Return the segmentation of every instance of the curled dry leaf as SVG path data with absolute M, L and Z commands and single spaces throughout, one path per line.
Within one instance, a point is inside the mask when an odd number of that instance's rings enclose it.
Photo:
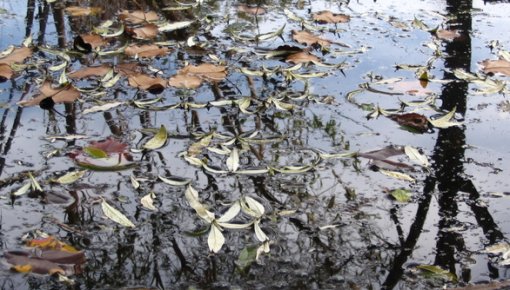
M 135 28 L 126 28 L 126 32 L 128 33 L 133 37 L 139 39 L 145 39 L 143 40 L 151 39 L 155 38 L 158 34 L 158 26 L 154 24 L 150 23 L 143 26 Z
M 429 123 L 427 118 L 424 116 L 420 114 L 414 113 L 407 113 L 405 114 L 397 114 L 389 115 L 388 118 L 389 118 L 396 122 L 400 125 L 405 127 L 409 127 L 416 130 L 420 132 L 424 132 L 428 131 L 429 127 Z
M 97 15 L 103 11 L 100 7 L 83 7 L 75 6 L 71 6 L 66 8 L 65 7 L 65 12 L 71 16 L 80 17 L 82 16 Z
M 156 45 L 152 44 L 153 45 L 145 45 L 139 46 L 134 44 L 129 46 L 124 51 L 126 55 L 134 57 L 146 57 L 148 58 L 160 56 L 164 56 L 168 54 L 170 50 L 166 47 L 160 47 Z
M 40 94 L 32 99 L 18 102 L 18 106 L 25 106 L 23 107 L 29 106 L 40 105 L 41 101 L 47 98 L 51 98 L 54 103 L 64 103 L 62 102 L 70 103 L 76 101 L 80 97 L 80 93 L 74 86 L 70 85 L 63 86 L 55 88 L 53 88 L 51 82 L 47 81 L 39 88 Z
M 321 12 L 314 13 L 313 16 L 313 20 L 318 22 L 321 23 L 345 23 L 350 21 L 350 15 L 331 13 L 333 12 L 327 11 L 319 11 Z
M 480 63 L 483 67 L 482 69 L 484 73 L 500 73 L 505 75 L 506 76 L 510 76 L 510 62 L 506 60 L 502 59 L 498 59 L 500 60 L 484 60 L 484 61 Z
M 248 14 L 257 15 L 262 15 L 266 13 L 267 12 L 265 8 L 258 6 L 249 6 L 245 4 L 242 4 L 237 6 L 237 10 L 240 12 L 243 12 Z
M 315 62 L 318 63 L 320 62 L 319 58 L 312 54 L 306 51 L 301 51 L 303 52 L 299 52 L 289 55 L 286 59 L 286 61 L 292 63 L 296 64 L 303 63 Z
M 84 67 L 76 71 L 67 74 L 68 77 L 72 79 L 80 79 L 92 77 L 103 77 L 112 69 L 109 65 L 103 64 L 99 66 L 88 67 Z
M 312 45 L 317 44 L 321 46 L 322 47 L 328 47 L 333 43 L 329 40 L 321 38 L 309 32 L 305 31 L 299 31 L 293 30 L 292 32 L 292 36 L 294 40 L 300 43 L 308 45 Z
M 158 21 L 160 17 L 159 16 L 156 12 L 152 11 L 146 12 L 139 10 L 133 11 L 131 12 L 127 10 L 124 10 L 120 13 L 119 18 L 123 21 L 132 24 L 140 24 L 146 22 L 151 22 Z

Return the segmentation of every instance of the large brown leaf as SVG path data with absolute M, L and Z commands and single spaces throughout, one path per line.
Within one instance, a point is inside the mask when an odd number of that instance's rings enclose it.
M 129 46 L 125 49 L 125 54 L 129 56 L 136 57 L 134 56 L 141 57 L 145 57 L 150 58 L 159 56 L 163 56 L 168 54 L 170 50 L 166 47 L 160 47 L 156 45 L 152 44 L 153 45 L 143 45 L 139 46 L 134 44 Z
M 182 74 L 178 74 L 170 78 L 168 84 L 173 87 L 191 89 L 198 88 L 202 83 L 202 79 L 196 76 L 191 76 Z
M 54 103 L 60 103 L 65 102 L 70 103 L 76 101 L 80 97 L 80 93 L 74 86 L 70 85 L 65 86 L 61 87 L 53 88 L 50 81 L 46 81 L 39 89 L 40 93 L 31 100 L 26 100 L 18 102 L 18 106 L 32 106 L 39 105 L 42 100 L 46 98 L 51 97 Z
M 154 24 L 150 23 L 143 26 L 135 28 L 126 28 L 126 31 L 133 37 L 138 39 L 142 39 L 146 40 L 155 38 L 158 34 L 158 26 Z
M 131 12 L 127 10 L 124 10 L 120 13 L 119 18 L 125 22 L 133 24 L 139 24 L 147 22 L 153 22 L 159 20 L 159 16 L 156 12 L 152 11 L 146 12 L 139 10 L 133 11 Z
M 148 75 L 141 73 L 136 73 L 128 76 L 128 81 L 130 86 L 137 88 L 139 88 L 145 90 L 157 90 L 162 88 L 164 89 L 167 85 L 167 81 L 159 77 L 152 77 Z
M 169 85 L 180 88 L 196 88 L 200 86 L 203 80 L 212 81 L 219 81 L 223 80 L 226 76 L 227 72 L 225 66 L 218 66 L 211 64 L 204 63 L 197 66 L 189 65 L 180 70 L 177 75 L 173 76 L 169 81 Z
M 333 12 L 327 11 L 319 11 L 321 12 L 314 13 L 313 16 L 313 20 L 322 23 L 345 23 L 350 21 L 350 15 L 331 13 Z
M 79 79 L 91 77 L 102 77 L 108 73 L 112 68 L 109 65 L 103 64 L 99 66 L 87 67 L 80 68 L 79 70 L 72 72 L 67 75 L 70 78 L 75 79 Z
M 325 39 L 324 39 L 309 32 L 305 31 L 299 31 L 293 30 L 292 32 L 292 36 L 294 40 L 300 43 L 308 45 L 312 45 L 317 44 L 321 46 L 322 47 L 328 47 L 331 45 L 332 41 Z
M 297 64 L 301 63 L 318 62 L 316 63 L 320 62 L 319 58 L 312 54 L 311 54 L 307 51 L 301 51 L 303 52 L 299 52 L 289 55 L 286 59 L 286 61 L 292 63 Z
M 498 59 L 500 60 L 484 60 L 481 64 L 483 67 L 483 72 L 488 73 L 499 73 L 503 74 L 507 76 L 510 76 L 510 62 L 506 60 L 502 59 Z
M 80 17 L 82 16 L 97 15 L 103 11 L 100 7 L 84 7 L 74 6 L 70 6 L 66 8 L 65 7 L 65 12 L 71 16 Z
M 97 34 L 82 34 L 80 36 L 84 42 L 85 43 L 90 44 L 92 49 L 95 49 L 99 47 L 105 46 L 107 43 L 103 37 Z
M 29 48 L 25 47 L 22 47 L 18 48 L 14 48 L 14 49 L 10 54 L 3 58 L 0 58 L 0 63 L 11 65 L 15 63 L 21 63 L 32 55 L 32 50 Z

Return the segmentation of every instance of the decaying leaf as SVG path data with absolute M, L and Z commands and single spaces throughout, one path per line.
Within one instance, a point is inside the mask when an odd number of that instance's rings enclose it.
M 415 267 L 422 272 L 420 272 L 423 276 L 433 278 L 438 278 L 448 280 L 453 282 L 457 282 L 457 277 L 455 273 L 452 273 L 447 270 L 441 268 L 441 267 L 434 265 L 420 265 Z
M 322 38 L 311 33 L 307 31 L 299 31 L 293 30 L 292 32 L 292 36 L 294 40 L 300 43 L 305 44 L 310 46 L 311 45 L 317 44 L 321 46 L 322 47 L 328 47 L 331 45 L 332 41 Z
M 125 54 L 129 56 L 135 57 L 150 58 L 160 56 L 164 56 L 168 54 L 170 50 L 166 47 L 161 47 L 157 45 L 151 44 L 143 45 L 139 46 L 134 44 L 132 44 L 125 49 Z
M 435 31 L 435 35 L 440 39 L 444 40 L 451 41 L 461 36 L 458 30 L 449 30 L 439 29 Z
M 227 71 L 225 66 L 219 66 L 211 64 L 204 63 L 197 66 L 189 65 L 181 69 L 178 74 L 170 78 L 169 85 L 174 87 L 181 88 L 196 88 L 200 86 L 203 80 L 216 82 L 224 79 L 227 75 Z
M 155 136 L 154 136 L 143 145 L 143 148 L 150 150 L 153 150 L 161 148 L 166 142 L 167 140 L 168 133 L 164 125 L 161 125 L 158 131 Z
M 148 23 L 150 24 L 145 24 L 144 26 L 133 28 L 126 28 L 126 32 L 130 34 L 134 38 L 147 40 L 156 38 L 158 34 L 159 30 L 158 31 L 159 27 L 158 26 L 152 23 Z
M 248 14 L 257 15 L 262 15 L 266 13 L 267 12 L 266 9 L 260 6 L 249 6 L 245 4 L 241 4 L 237 6 L 237 10 L 240 12 L 243 12 Z
M 116 138 L 109 137 L 104 140 L 98 141 L 93 141 L 90 143 L 90 147 L 93 147 L 101 150 L 105 152 L 110 155 L 110 154 L 121 153 L 125 153 L 128 146 L 127 144 L 119 142 Z
M 198 216 L 208 223 L 213 223 L 215 217 L 214 213 L 210 212 L 200 201 L 198 196 L 198 192 L 190 185 L 189 184 L 185 192 L 185 196 L 187 200 L 190 205 L 196 212 Z
M 148 75 L 141 73 L 136 73 L 129 75 L 128 80 L 129 85 L 133 87 L 141 89 L 146 90 L 152 93 L 159 94 L 167 87 L 168 83 L 167 81 L 159 77 L 152 77 Z
M 11 65 L 15 63 L 21 63 L 26 59 L 32 56 L 32 49 L 27 47 L 22 47 L 18 48 L 14 48 L 8 51 L 10 52 L 4 56 L 5 57 L 0 58 L 0 63 Z
M 327 11 L 319 11 L 321 12 L 314 13 L 313 16 L 313 20 L 322 23 L 345 23 L 350 21 L 350 15 L 331 13 L 333 12 Z
M 404 180 L 412 182 L 415 182 L 415 179 L 408 175 L 400 172 L 392 171 L 381 169 L 378 171 L 381 172 L 383 174 L 393 178 Z
M 80 97 L 80 93 L 75 87 L 71 85 L 67 85 L 54 88 L 50 81 L 45 81 L 39 90 L 40 94 L 30 100 L 26 100 L 18 102 L 18 105 L 23 107 L 30 106 L 41 105 L 42 101 L 50 97 L 53 103 L 64 103 L 62 102 L 70 103 L 76 100 Z
M 94 141 L 90 143 L 88 147 L 67 154 L 80 166 L 89 169 L 99 171 L 114 171 L 127 169 L 133 167 L 135 164 L 131 155 L 127 151 L 126 153 L 127 144 L 123 144 L 112 138 L 108 138 L 101 141 Z
M 101 203 L 101 205 L 104 215 L 113 221 L 123 226 L 128 227 L 134 228 L 135 226 L 126 216 L 116 209 L 109 205 L 104 199 Z
M 393 114 L 388 116 L 388 119 L 389 118 L 396 122 L 400 125 L 404 127 L 408 127 L 414 129 L 418 132 L 424 132 L 428 131 L 429 127 L 429 120 L 424 116 L 420 114 L 416 113 L 407 113 L 403 114 Z
M 434 127 L 441 128 L 447 128 L 455 126 L 459 126 L 462 125 L 462 122 L 451 121 L 454 117 L 457 108 L 453 108 L 452 110 L 443 116 L 439 118 L 435 119 L 428 119 L 428 120 Z
M 415 161 L 419 163 L 419 164 L 424 167 L 428 167 L 431 165 L 430 164 L 426 156 L 420 153 L 416 148 L 410 146 L 406 146 L 405 145 L 404 150 L 406 154 L 410 159 Z
M 504 59 L 501 59 L 497 60 L 485 60 L 480 63 L 483 67 L 482 69 L 484 73 L 500 73 L 506 76 L 510 76 L 510 61 Z
M 127 10 L 122 10 L 119 15 L 119 18 L 125 22 L 132 24 L 139 24 L 147 22 L 151 22 L 158 21 L 160 18 L 158 14 L 156 12 L 152 11 L 145 12 L 140 10 L 136 10 L 131 12 Z
M 100 7 L 86 7 L 74 6 L 70 6 L 65 8 L 65 12 L 71 16 L 79 17 L 84 16 L 97 15 L 103 11 Z
M 227 159 L 226 163 L 229 170 L 229 171 L 234 172 L 239 168 L 239 153 L 237 148 L 233 148 L 230 155 Z
M 83 67 L 78 70 L 75 71 L 67 74 L 68 77 L 72 79 L 80 79 L 92 77 L 102 77 L 112 70 L 113 69 L 109 65 L 103 64 L 102 65 L 89 67 Z
M 291 54 L 292 55 L 287 56 L 286 61 L 292 63 L 296 64 L 305 63 L 315 62 L 316 63 L 320 63 L 320 62 L 319 58 L 312 54 L 307 51 L 301 51 L 303 52 L 299 52 Z

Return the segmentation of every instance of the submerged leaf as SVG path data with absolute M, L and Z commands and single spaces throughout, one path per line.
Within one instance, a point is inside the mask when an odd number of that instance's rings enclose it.
M 135 226 L 126 216 L 116 209 L 109 205 L 104 199 L 101 204 L 101 205 L 104 215 L 113 221 L 117 223 L 126 227 L 129 227 L 134 228 Z
M 71 16 L 79 17 L 84 16 L 96 15 L 102 12 L 102 9 L 99 7 L 88 7 L 72 6 L 68 6 L 70 7 L 66 7 L 64 11 Z
M 249 6 L 245 4 L 241 4 L 237 6 L 237 10 L 240 12 L 243 12 L 248 14 L 257 15 L 262 15 L 266 13 L 267 12 L 266 9 L 257 5 L 258 6 Z

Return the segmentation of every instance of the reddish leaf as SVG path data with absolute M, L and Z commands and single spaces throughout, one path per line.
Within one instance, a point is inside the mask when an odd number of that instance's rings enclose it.
M 168 84 L 171 86 L 179 88 L 194 89 L 199 87 L 202 83 L 202 79 L 196 76 L 191 76 L 182 74 L 178 74 L 170 78 Z
M 107 153 L 107 154 L 122 153 L 126 152 L 128 145 L 124 143 L 121 143 L 115 139 L 110 137 L 106 139 L 101 141 L 92 141 L 89 146 L 92 147 L 99 149 Z
M 439 39 L 446 40 L 450 41 L 455 39 L 461 36 L 458 30 L 447 30 L 439 29 L 434 32 Z
M 394 114 L 389 116 L 389 118 L 395 121 L 402 126 L 409 127 L 417 130 L 420 132 L 426 132 L 429 128 L 429 123 L 426 117 L 420 114 L 414 113 L 407 113 L 405 114 Z
M 395 171 L 402 170 L 412 170 L 414 169 L 411 165 L 387 159 L 394 156 L 402 155 L 405 153 L 402 147 L 391 146 L 387 146 L 387 147 L 377 150 L 364 153 L 358 153 L 358 156 L 364 158 L 371 159 L 371 165 L 379 169 L 383 169 Z
M 139 64 L 137 63 L 123 63 L 115 66 L 115 71 L 123 76 L 127 77 L 127 76 L 141 72 L 141 68 Z

